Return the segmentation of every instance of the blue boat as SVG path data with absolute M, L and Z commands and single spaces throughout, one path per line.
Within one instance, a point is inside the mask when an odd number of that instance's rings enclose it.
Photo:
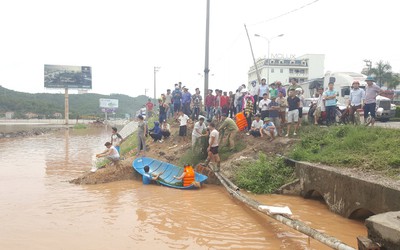
M 165 186 L 180 189 L 195 189 L 198 187 L 193 184 L 185 187 L 180 184 L 183 182 L 172 177 L 175 176 L 180 176 L 183 172 L 183 168 L 176 166 L 172 164 L 160 161 L 152 158 L 146 157 L 141 157 L 135 159 L 132 164 L 133 168 L 140 174 L 143 176 L 144 172 L 144 167 L 147 165 L 150 169 L 149 173 L 154 174 L 162 173 L 160 176 L 160 180 L 157 180 L 158 183 Z M 195 182 L 202 183 L 209 178 L 205 175 L 195 172 Z

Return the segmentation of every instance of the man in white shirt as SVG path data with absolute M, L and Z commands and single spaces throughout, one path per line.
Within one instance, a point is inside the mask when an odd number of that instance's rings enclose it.
M 255 114 L 257 113 L 257 109 L 258 109 L 257 105 L 259 101 L 258 95 L 259 91 L 259 86 L 257 82 L 258 81 L 252 81 L 251 85 L 252 85 L 251 89 L 250 90 L 250 95 L 252 95 L 254 99 L 254 108 L 253 113 Z
M 355 121 L 355 117 L 354 115 L 357 110 L 358 109 L 362 109 L 363 107 L 363 100 L 365 97 L 365 91 L 361 88 L 359 88 L 360 83 L 358 81 L 354 81 L 352 84 L 352 90 L 351 88 L 348 104 L 351 108 L 350 113 L 350 120 L 354 125 Z
M 202 132 L 206 130 L 206 127 L 204 123 L 204 117 L 200 117 L 198 122 L 195 123 L 192 134 L 192 150 L 194 150 L 196 144 L 199 140 L 198 139 L 206 135 Z
M 179 134 L 180 137 L 183 137 L 183 142 L 186 142 L 187 132 L 187 124 L 190 119 L 186 114 L 185 115 L 181 109 L 178 113 L 179 115 L 177 119 L 179 122 L 180 123 Z
M 253 120 L 250 131 L 249 131 L 248 135 L 251 135 L 255 137 L 259 137 L 261 136 L 260 131 L 263 125 L 263 121 L 259 118 L 261 118 L 261 116 L 260 114 L 256 114 L 256 116 L 255 120 Z
M 208 155 L 205 164 L 201 164 L 208 167 L 209 162 L 212 161 L 216 163 L 217 165 L 215 169 L 214 168 L 214 172 L 219 172 L 220 168 L 220 158 L 218 153 L 219 141 L 219 132 L 216 130 L 215 125 L 212 121 L 208 126 L 209 132 L 210 130 L 209 137 L 209 145 L 207 149 Z
M 105 145 L 107 149 L 101 153 L 97 154 L 96 155 L 97 158 L 104 157 L 108 158 L 107 159 L 112 161 L 113 163 L 119 161 L 120 157 L 120 156 L 117 150 L 110 142 L 107 142 L 103 145 Z
M 268 106 L 271 101 L 268 97 L 268 94 L 266 93 L 263 94 L 263 100 L 262 98 L 259 102 L 259 107 L 261 111 L 261 120 L 262 120 L 267 117 L 269 117 Z

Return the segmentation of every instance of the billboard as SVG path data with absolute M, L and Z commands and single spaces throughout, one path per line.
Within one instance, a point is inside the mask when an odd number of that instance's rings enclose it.
M 78 66 L 56 65 L 44 65 L 44 88 L 69 88 L 88 89 L 92 89 L 92 76 L 91 67 L 87 66 Z
M 117 109 L 118 107 L 118 99 L 108 99 L 100 98 L 99 101 L 100 104 L 99 105 L 100 108 L 109 109 Z

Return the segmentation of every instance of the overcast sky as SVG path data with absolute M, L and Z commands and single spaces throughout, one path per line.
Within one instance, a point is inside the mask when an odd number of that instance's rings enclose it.
M 77 65 L 92 66 L 93 88 L 90 92 L 103 94 L 120 93 L 136 96 L 143 94 L 148 89 L 147 95 L 153 96 L 153 66 L 161 67 L 157 75 L 157 96 L 180 81 L 192 90 L 196 87 L 203 88 L 206 0 L 115 0 L 111 1 L 67 0 L 9 0 L 0 2 L 0 85 L 13 90 L 35 93 L 42 92 L 64 92 L 64 90 L 50 91 L 43 86 L 43 64 Z M 253 36 L 255 32 L 269 38 L 281 34 L 285 36 L 271 40 L 271 53 L 293 54 L 297 56 L 309 53 L 325 55 L 325 71 L 351 71 L 360 72 L 364 65 L 363 59 L 388 61 L 396 72 L 400 72 L 400 37 L 398 33 L 398 12 L 397 1 L 347 0 L 211 0 L 210 41 L 210 87 L 234 91 L 240 84 L 247 83 L 247 72 L 253 61 L 243 24 L 247 25 L 256 57 L 267 56 L 267 41 Z M 271 21 L 266 21 L 310 3 L 310 5 Z

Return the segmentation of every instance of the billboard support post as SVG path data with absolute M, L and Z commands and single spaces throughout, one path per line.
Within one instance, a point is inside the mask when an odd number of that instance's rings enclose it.
M 65 90 L 65 125 L 68 125 L 69 123 L 69 100 L 68 91 L 68 87 L 66 87 Z

